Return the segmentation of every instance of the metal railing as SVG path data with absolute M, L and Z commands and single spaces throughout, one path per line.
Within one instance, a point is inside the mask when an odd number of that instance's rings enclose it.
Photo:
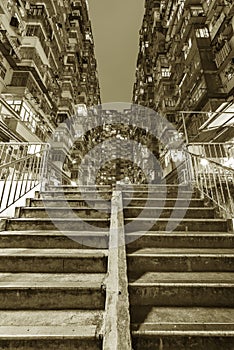
M 203 157 L 213 160 L 225 166 L 230 167 L 234 164 L 234 142 L 216 143 L 208 143 L 202 142 L 204 143 L 189 143 L 188 148 L 189 152 L 193 154 L 200 155 Z
M 41 183 L 46 174 L 46 164 L 48 157 L 48 153 L 50 148 L 49 144 L 43 143 L 0 143 L 0 213 L 2 213 L 17 201 Z
M 46 164 L 45 175 L 44 182 L 45 180 L 45 185 L 49 187 L 51 185 L 70 185 L 71 183 L 71 177 L 68 176 L 64 170 L 62 170 L 49 159 L 48 160 Z
M 223 135 L 223 131 L 228 130 L 229 125 L 234 125 L 234 117 L 233 110 L 234 104 L 230 104 L 226 106 L 226 107 L 219 111 L 214 112 L 196 111 L 170 111 L 171 119 L 172 124 L 176 122 L 176 127 L 178 131 L 183 133 L 186 144 L 193 142 L 202 142 L 208 140 L 212 140 L 212 142 L 217 141 L 220 135 Z
M 185 150 L 185 154 L 184 169 L 186 169 L 185 174 L 186 181 L 189 183 L 193 183 L 197 189 L 201 192 L 201 197 L 210 199 L 217 207 L 221 215 L 226 218 L 234 218 L 234 169 L 219 163 L 218 162 L 198 154 L 192 153 L 188 150 Z

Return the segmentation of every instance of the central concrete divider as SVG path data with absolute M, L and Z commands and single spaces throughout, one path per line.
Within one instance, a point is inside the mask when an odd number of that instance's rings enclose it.
M 110 226 L 109 249 L 108 270 L 106 282 L 106 297 L 105 318 L 103 328 L 103 350 L 131 350 L 132 348 L 131 344 L 130 325 L 129 302 L 128 290 L 127 267 L 126 256 L 125 237 L 124 226 L 123 207 L 122 192 L 115 190 L 112 195 L 111 208 L 111 221 Z

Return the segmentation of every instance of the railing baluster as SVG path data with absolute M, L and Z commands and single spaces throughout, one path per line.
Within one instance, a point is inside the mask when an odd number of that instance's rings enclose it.
M 219 208 L 222 214 L 225 214 L 226 217 L 234 217 L 234 202 L 233 198 L 234 184 L 234 169 L 233 169 L 215 161 L 212 159 L 219 159 L 226 155 L 227 146 L 216 144 L 214 145 L 208 145 L 206 155 L 212 156 L 211 159 L 191 152 L 186 150 L 184 151 L 191 157 L 192 161 L 191 163 L 194 173 L 194 178 L 197 188 L 201 191 L 202 195 L 204 195 L 213 201 Z M 200 162 L 205 159 L 206 162 L 203 164 Z M 189 149 L 191 150 L 190 144 Z

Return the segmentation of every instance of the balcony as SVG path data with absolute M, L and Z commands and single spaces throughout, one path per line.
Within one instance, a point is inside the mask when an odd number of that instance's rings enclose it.
M 223 74 L 222 75 L 222 79 L 226 92 L 229 93 L 234 87 L 234 63 L 231 61 L 227 66 Z
M 226 17 L 224 13 L 222 12 L 218 18 L 214 25 L 210 23 L 209 27 L 211 40 L 213 40 L 215 37 L 222 24 Z
M 46 13 L 44 5 L 31 5 L 29 10 L 27 10 L 27 16 L 28 20 L 33 21 L 34 21 L 37 23 L 41 23 L 41 24 L 45 30 L 49 38 L 52 36 L 52 30 L 51 26 L 47 17 L 47 13 Z
M 231 55 L 234 49 L 234 36 L 230 41 L 225 43 L 221 50 L 215 55 L 215 60 L 216 64 L 219 69 L 222 69 L 223 66 L 225 66 L 225 64 Z
M 32 47 L 36 48 L 36 50 L 41 59 L 43 63 L 49 65 L 49 62 L 46 54 L 42 46 L 41 42 L 38 37 L 34 36 L 26 36 L 22 38 L 22 47 L 24 47 L 26 51 L 26 48 L 30 48 Z
M 21 47 L 20 51 L 22 58 L 22 60 L 20 64 L 22 66 L 33 66 L 39 73 L 42 79 L 43 79 L 45 72 L 44 64 L 37 52 L 36 48 L 32 47 Z
M 26 112 L 25 108 L 27 108 L 27 112 L 29 111 L 28 108 L 22 100 L 16 101 L 5 101 L 1 99 L 0 104 L 1 115 L 4 119 L 4 121 L 8 127 L 10 131 L 20 136 L 21 140 L 25 140 L 33 142 L 38 141 L 45 140 L 46 136 L 46 133 L 43 127 L 40 123 L 38 125 L 39 118 L 35 115 L 31 113 L 30 115 L 26 116 L 25 112 Z

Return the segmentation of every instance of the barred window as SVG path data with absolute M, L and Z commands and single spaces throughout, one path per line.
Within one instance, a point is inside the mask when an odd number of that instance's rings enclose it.
M 11 85 L 16 86 L 26 86 L 26 84 L 28 80 L 29 76 L 29 72 L 14 72 L 13 75 L 11 83 Z
M 3 80 L 5 77 L 6 73 L 6 69 L 0 62 L 0 76 Z
M 200 28 L 196 29 L 196 37 L 199 38 L 209 38 L 209 32 L 207 28 L 205 26 L 204 28 Z

